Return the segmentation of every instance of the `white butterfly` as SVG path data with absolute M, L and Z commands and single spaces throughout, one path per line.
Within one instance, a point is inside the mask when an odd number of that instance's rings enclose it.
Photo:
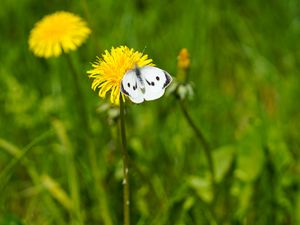
M 125 73 L 121 82 L 121 92 L 129 97 L 132 102 L 137 103 L 141 103 L 145 100 L 148 101 L 157 99 L 161 97 L 164 93 L 167 86 L 171 83 L 172 79 L 169 73 L 165 71 L 155 67 L 149 66 L 145 66 L 140 68 L 138 67 Z

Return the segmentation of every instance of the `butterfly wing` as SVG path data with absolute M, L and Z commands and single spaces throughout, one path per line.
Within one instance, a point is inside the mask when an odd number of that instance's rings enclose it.
M 123 77 L 123 78 L 121 82 L 121 92 L 129 97 L 132 102 L 137 103 L 141 103 L 144 101 L 144 97 L 142 92 L 139 86 L 138 82 L 137 77 L 134 70 L 129 70 Z
M 143 81 L 145 88 L 144 94 L 143 95 L 144 99 L 150 101 L 150 100 L 154 100 L 160 98 L 164 93 L 165 92 L 165 88 L 171 83 L 172 79 L 172 77 L 165 71 L 155 67 L 149 66 L 145 66 L 140 69 L 141 71 L 141 77 Z

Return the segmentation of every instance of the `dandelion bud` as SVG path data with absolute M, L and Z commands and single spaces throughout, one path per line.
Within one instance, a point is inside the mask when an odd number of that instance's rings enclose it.
M 177 77 L 178 81 L 184 83 L 186 81 L 187 75 L 188 70 L 190 66 L 190 59 L 188 50 L 186 48 L 182 48 L 179 54 L 177 59 L 178 59 L 177 65 L 178 69 Z
M 178 56 L 178 63 L 177 65 L 179 69 L 186 70 L 190 67 L 190 59 L 188 50 L 186 48 L 182 48 Z

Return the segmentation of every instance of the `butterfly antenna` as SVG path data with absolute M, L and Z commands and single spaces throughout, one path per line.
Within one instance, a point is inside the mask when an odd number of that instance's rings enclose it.
M 142 54 L 144 54 L 145 49 L 146 51 L 147 46 L 145 44 L 144 50 L 143 48 Z
M 133 70 L 137 73 L 135 74 L 140 74 L 139 69 L 139 65 L 138 67 L 137 62 L 134 62 L 134 69 Z M 143 48 L 142 54 L 143 56 L 145 49 L 146 51 L 147 46 L 145 44 L 144 50 Z
M 136 62 L 135 64 L 135 71 L 139 70 L 139 68 Z M 145 44 L 144 50 L 143 48 L 142 55 L 143 55 L 147 47 Z

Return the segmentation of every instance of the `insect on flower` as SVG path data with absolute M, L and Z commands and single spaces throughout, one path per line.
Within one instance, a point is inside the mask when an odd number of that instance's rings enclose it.
M 157 99 L 163 96 L 166 87 L 171 83 L 172 79 L 169 73 L 156 67 L 150 66 L 145 66 L 140 68 L 137 66 L 133 69 L 128 71 L 124 76 L 121 82 L 121 92 L 129 97 L 132 102 L 137 103 L 141 103 L 145 100 L 148 101 Z

